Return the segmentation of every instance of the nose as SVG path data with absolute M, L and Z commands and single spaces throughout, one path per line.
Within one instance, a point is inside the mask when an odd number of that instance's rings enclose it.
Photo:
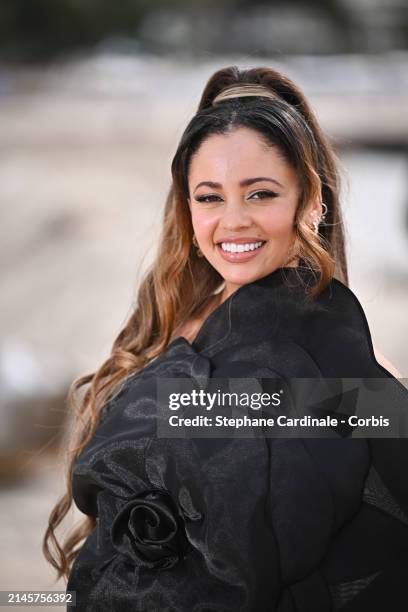
M 244 203 L 237 199 L 233 199 L 226 203 L 220 222 L 222 227 L 230 231 L 234 230 L 235 231 L 241 228 L 248 228 L 253 224 L 252 219 Z

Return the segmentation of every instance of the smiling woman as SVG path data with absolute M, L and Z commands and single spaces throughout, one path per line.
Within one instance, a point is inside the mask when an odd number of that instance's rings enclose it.
M 288 265 L 288 254 L 294 249 L 295 233 L 295 217 L 301 190 L 295 170 L 285 159 L 276 145 L 268 145 L 265 137 L 255 130 L 241 127 L 221 135 L 215 134 L 207 138 L 192 158 L 189 177 L 190 195 L 189 201 L 192 223 L 198 245 L 206 258 L 225 280 L 223 300 L 240 286 L 267 274 L 274 269 Z M 310 226 L 323 213 L 319 197 L 315 196 L 308 204 L 305 216 L 309 217 Z M 299 265 L 299 257 L 293 256 L 290 266 Z M 199 180 L 205 176 L 213 177 L 211 181 Z M 245 266 L 235 265 L 244 262 Z
M 397 416 L 393 431 L 403 426 L 408 404 L 408 391 L 377 358 L 364 310 L 349 286 L 339 194 L 338 161 L 300 89 L 284 75 L 266 66 L 242 71 L 233 65 L 213 73 L 204 89 L 198 109 L 184 131 L 172 161 L 172 183 L 165 206 L 157 256 L 140 287 L 135 310 L 113 344 L 111 354 L 96 372 L 74 380 L 69 397 L 78 417 L 70 455 L 67 492 L 52 511 L 44 543 L 45 556 L 68 581 L 67 588 L 76 592 L 76 609 L 82 612 L 159 612 L 362 612 L 405 611 L 408 570 L 408 486 L 400 468 L 408 462 L 407 440 L 353 438 L 354 428 L 334 427 L 330 414 L 358 414 L 358 394 L 344 391 L 342 379 L 360 379 L 367 392 L 386 389 L 380 405 L 385 417 Z M 160 393 L 160 380 L 176 378 L 205 390 L 221 378 L 232 390 L 278 392 L 293 380 L 320 379 L 330 392 L 324 402 L 310 403 L 308 390 L 291 396 L 297 410 L 308 409 L 324 427 L 315 439 L 289 433 L 274 438 L 250 431 L 227 440 L 214 434 L 196 438 L 184 430 L 177 439 L 162 434 L 168 418 Z M 60 545 L 54 533 L 74 502 L 86 518 Z M 76 394 L 85 383 L 90 385 L 77 406 Z M 290 401 L 279 408 L 289 417 Z M 365 415 L 374 407 L 364 405 Z

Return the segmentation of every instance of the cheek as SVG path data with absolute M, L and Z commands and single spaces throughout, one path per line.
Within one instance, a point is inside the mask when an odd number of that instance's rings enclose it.
M 214 211 L 209 210 L 197 209 L 192 211 L 191 218 L 194 232 L 199 240 L 200 238 L 201 241 L 210 240 L 212 241 L 212 235 L 218 223 L 219 219 L 219 214 Z
M 294 212 L 289 214 L 287 208 L 278 208 L 272 211 L 266 210 L 259 213 L 256 220 L 259 227 L 261 227 L 264 233 L 272 237 L 284 237 L 290 234 L 294 228 Z

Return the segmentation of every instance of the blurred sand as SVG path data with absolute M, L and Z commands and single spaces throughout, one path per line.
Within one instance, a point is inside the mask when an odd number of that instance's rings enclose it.
M 44 456 L 35 461 L 30 472 L 24 481 L 18 482 L 12 487 L 3 487 L 0 491 L 1 502 L 0 507 L 1 535 L 2 546 L 0 548 L 0 590 L 24 590 L 65 591 L 65 583 L 62 579 L 56 582 L 56 575 L 41 553 L 42 537 L 45 531 L 50 510 L 56 499 L 62 491 L 61 466 L 56 463 L 55 456 Z M 68 518 L 65 529 L 76 521 L 81 514 L 77 511 L 73 511 Z M 47 606 L 47 610 L 55 612 L 64 608 L 60 606 Z M 28 610 L 27 606 L 12 606 L 17 610 Z

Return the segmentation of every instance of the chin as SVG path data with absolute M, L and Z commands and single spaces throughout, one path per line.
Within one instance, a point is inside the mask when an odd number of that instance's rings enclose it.
M 249 283 L 254 281 L 268 274 L 270 270 L 257 269 L 245 270 L 243 266 L 241 270 L 231 271 L 220 272 L 227 283 L 235 285 L 241 285 Z

